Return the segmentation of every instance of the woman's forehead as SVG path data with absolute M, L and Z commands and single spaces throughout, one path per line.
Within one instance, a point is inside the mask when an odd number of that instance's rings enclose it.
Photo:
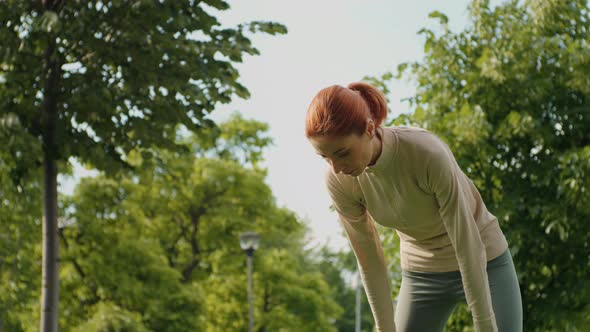
M 322 136 L 312 137 L 309 139 L 311 143 L 319 154 L 326 156 L 331 155 L 345 149 L 349 148 L 352 143 L 353 137 L 355 135 L 349 135 L 347 136 Z

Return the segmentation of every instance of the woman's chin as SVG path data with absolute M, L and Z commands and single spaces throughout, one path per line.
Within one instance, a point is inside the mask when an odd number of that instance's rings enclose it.
M 353 177 L 356 177 L 360 175 L 363 172 L 356 169 L 349 172 L 343 174 Z

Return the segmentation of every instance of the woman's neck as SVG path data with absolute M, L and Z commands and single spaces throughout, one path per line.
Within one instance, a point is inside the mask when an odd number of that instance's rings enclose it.
M 380 156 L 382 151 L 382 136 L 379 131 L 379 130 L 383 130 L 379 127 L 377 128 L 376 129 L 375 134 L 372 139 L 371 141 L 372 151 L 372 156 L 371 161 L 369 165 L 370 166 L 374 165 L 376 163 Z

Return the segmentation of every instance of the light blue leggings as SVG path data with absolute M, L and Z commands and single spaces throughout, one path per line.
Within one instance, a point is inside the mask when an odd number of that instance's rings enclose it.
M 395 314 L 396 328 L 398 332 L 442 332 L 451 313 L 459 302 L 465 302 L 465 298 L 460 271 L 434 273 L 406 271 L 402 272 L 402 279 Z M 488 262 L 487 269 L 494 312 L 499 332 L 522 332 L 523 328 L 522 307 L 521 295 L 515 269 L 510 252 L 508 249 L 500 256 Z

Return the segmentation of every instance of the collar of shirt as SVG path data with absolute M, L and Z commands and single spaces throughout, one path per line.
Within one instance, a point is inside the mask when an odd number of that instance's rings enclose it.
M 388 167 L 392 161 L 397 149 L 396 138 L 395 134 L 391 128 L 381 128 L 381 153 L 374 165 L 368 166 L 365 168 L 365 172 L 372 174 L 378 174 L 382 173 L 387 170 Z

